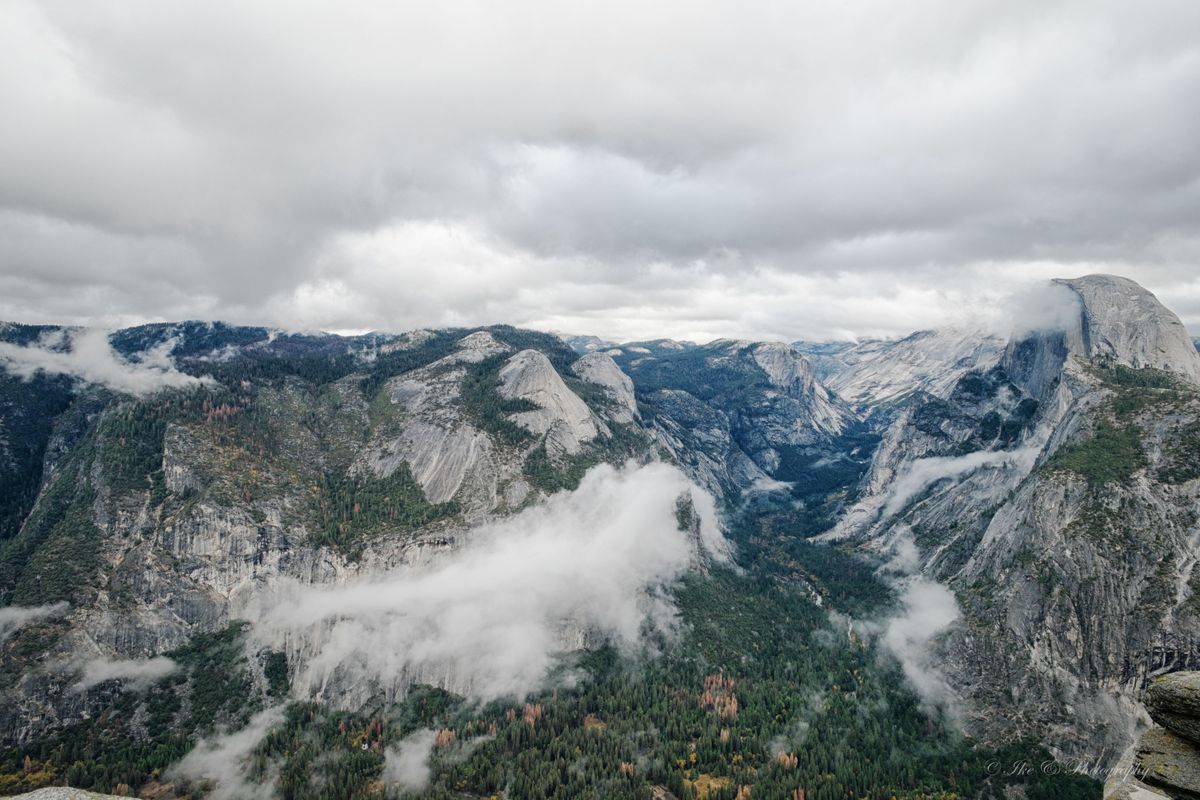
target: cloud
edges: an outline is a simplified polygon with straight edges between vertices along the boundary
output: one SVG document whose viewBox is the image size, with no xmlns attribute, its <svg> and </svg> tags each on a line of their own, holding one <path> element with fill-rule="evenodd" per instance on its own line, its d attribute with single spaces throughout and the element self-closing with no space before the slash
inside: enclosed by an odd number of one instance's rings
<svg viewBox="0 0 1200 800">
<path fill-rule="evenodd" d="M 267 800 L 275 795 L 271 782 L 255 783 L 248 779 L 246 768 L 249 757 L 255 748 L 269 730 L 284 720 L 284 709 L 280 705 L 258 712 L 242 730 L 200 741 L 181 761 L 169 768 L 166 774 L 170 780 L 189 780 L 211 782 L 213 788 L 205 796 L 214 800 Z"/>
<path fill-rule="evenodd" d="M 898 334 L 964 315 L 964 301 L 985 312 L 993 295 L 1029 280 L 1104 271 L 1135 277 L 1197 326 L 1194 267 L 1200 252 L 1197 195 L 1200 69 L 1188 32 L 1200 25 L 1200 9 L 1185 0 L 972 4 L 936 0 L 900 14 L 884 0 L 853 4 L 605 3 L 581 9 L 531 0 L 501 10 L 488 4 L 352 2 L 343 6 L 217 3 L 202 10 L 174 0 L 140 5 L 136 23 L 104 4 L 16 0 L 0 7 L 0 45 L 6 56 L 0 107 L 24 124 L 0 131 L 0 318 L 108 324 L 185 317 L 347 329 L 500 321 L 597 333 L 611 338 L 748 336 L 793 339 L 845 331 Z M 376 252 L 370 266 L 355 265 L 364 247 Z M 471 280 L 437 280 L 464 271 Z"/>
<path fill-rule="evenodd" d="M 905 470 L 891 485 L 888 497 L 881 512 L 881 520 L 890 517 L 903 509 L 909 501 L 929 486 L 943 479 L 961 477 L 984 467 L 1017 467 L 1026 471 L 1031 468 L 1041 450 L 1040 443 L 1006 451 L 981 451 L 955 457 L 933 457 L 918 459 L 908 463 Z"/>
<path fill-rule="evenodd" d="M 882 651 L 898 661 L 907 682 L 929 709 L 943 711 L 956 722 L 961 718 L 960 707 L 961 700 L 951 687 L 937 659 L 937 638 L 961 616 L 956 597 L 947 586 L 921 574 L 922 564 L 919 550 L 907 525 L 900 524 L 894 528 L 883 550 L 888 558 L 878 573 L 894 590 L 898 598 L 898 606 L 885 616 L 858 622 L 860 632 L 877 638 Z M 837 627 L 841 622 L 830 615 Z"/>
<path fill-rule="evenodd" d="M 171 659 L 163 655 L 147 659 L 111 660 L 102 658 L 89 661 L 84 666 L 81 678 L 74 686 L 75 691 L 83 691 L 106 681 L 119 679 L 129 688 L 143 688 L 176 671 L 179 666 Z"/>
<path fill-rule="evenodd" d="M 289 642 L 307 658 L 294 685 L 317 696 L 347 685 L 400 694 L 414 681 L 442 684 L 458 692 L 486 698 L 525 693 L 542 685 L 560 653 L 581 647 L 591 636 L 600 635 L 625 648 L 639 647 L 646 628 L 672 633 L 678 614 L 666 591 L 701 556 L 724 559 L 727 545 L 718 528 L 713 500 L 671 465 L 656 463 L 617 469 L 603 464 L 590 469 L 575 491 L 555 494 L 544 503 L 473 531 L 459 550 L 426 568 L 403 567 L 354 584 L 333 587 L 290 585 L 268 601 L 256 618 L 255 635 L 279 647 Z M 677 500 L 690 496 L 701 520 L 698 538 L 678 529 Z"/>
<path fill-rule="evenodd" d="M 998 304 L 996 316 L 991 322 L 998 334 L 1016 339 L 1038 332 L 1053 331 L 1069 331 L 1079 326 L 1082 312 L 1082 303 L 1079 295 L 1069 288 L 1060 284 L 1038 282 L 1014 291 Z"/>
<path fill-rule="evenodd" d="M 178 371 L 169 354 L 175 342 L 168 341 L 142 353 L 134 360 L 125 359 L 112 348 L 106 331 L 97 328 L 49 333 L 36 343 L 24 347 L 0 341 L 0 366 L 27 380 L 39 373 L 68 375 L 87 383 L 102 385 L 118 391 L 136 395 L 146 395 L 162 389 L 195 386 L 213 382 L 211 378 L 198 378 Z"/>
<path fill-rule="evenodd" d="M 5 640 L 22 627 L 29 624 L 39 622 L 65 614 L 69 607 L 66 601 L 33 607 L 9 606 L 0 607 L 0 643 Z"/>
<path fill-rule="evenodd" d="M 417 792 L 425 788 L 431 776 L 431 769 L 428 762 L 436 740 L 436 732 L 432 730 L 421 730 L 411 734 L 385 751 L 385 763 L 381 779 L 387 784 L 405 791 Z"/>
<path fill-rule="evenodd" d="M 900 594 L 901 612 L 884 621 L 880 641 L 885 650 L 897 658 L 908 682 L 923 700 L 931 706 L 944 709 L 954 715 L 958 698 L 950 687 L 935 658 L 935 638 L 959 618 L 960 613 L 955 596 L 948 587 L 923 576 L 914 575 L 902 578 L 895 583 Z"/>
</svg>

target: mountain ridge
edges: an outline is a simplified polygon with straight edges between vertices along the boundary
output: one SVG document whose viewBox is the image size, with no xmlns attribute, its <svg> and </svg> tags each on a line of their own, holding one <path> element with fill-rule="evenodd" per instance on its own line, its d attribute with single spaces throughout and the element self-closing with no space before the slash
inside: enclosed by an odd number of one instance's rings
<svg viewBox="0 0 1200 800">
<path fill-rule="evenodd" d="M 0 326 L 11 370 L 1 374 L 0 476 L 11 498 L 0 548 L 0 610 L 70 604 L 0 645 L 9 704 L 0 717 L 0 738 L 26 743 L 100 713 L 132 677 L 71 693 L 68 664 L 98 658 L 121 663 L 180 651 L 254 614 L 262 592 L 292 582 L 334 589 L 400 568 L 431 569 L 456 561 L 488 525 L 570 501 L 586 475 L 666 462 L 708 491 L 723 515 L 740 564 L 830 624 L 859 615 L 840 636 L 852 648 L 860 635 L 900 660 L 903 670 L 941 676 L 929 687 L 953 691 L 967 729 L 990 743 L 1033 735 L 1061 758 L 1118 755 L 1139 718 L 1139 688 L 1161 671 L 1197 666 L 1197 532 L 1200 358 L 1175 316 L 1148 294 L 1108 275 L 1062 283 L 1078 300 L 1055 326 L 1020 331 L 1007 341 L 949 330 L 840 347 L 717 339 L 709 344 L 582 342 L 506 326 L 341 337 L 192 322 L 143 326 L 110 333 L 84 381 L 72 376 L 74 332 L 49 326 Z M 408 681 L 469 695 L 472 682 L 437 660 L 404 665 L 386 686 L 331 671 L 317 696 L 346 712 L 403 701 Z M 286 679 L 304 671 L 332 641 L 299 633 L 276 643 Z M 920 599 L 941 601 L 936 631 L 893 641 L 911 618 L 862 616 L 897 600 L 896 614 L 917 614 Z M 602 648 L 594 633 L 567 620 L 546 640 L 551 651 Z M 696 541 L 707 514 L 694 500 L 680 503 L 677 521 Z M 260 694 L 271 685 L 263 661 L 247 677 Z M 713 581 L 722 568 L 699 558 L 691 569 Z M 47 658 L 29 659 L 36 636 L 45 636 Z M 841 589 L 859 580 L 871 588 L 856 596 Z"/>
</svg>

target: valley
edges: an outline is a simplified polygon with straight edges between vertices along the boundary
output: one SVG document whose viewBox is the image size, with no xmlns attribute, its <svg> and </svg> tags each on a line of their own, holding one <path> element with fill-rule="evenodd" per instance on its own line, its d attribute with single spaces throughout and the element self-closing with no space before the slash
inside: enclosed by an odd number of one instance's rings
<svg viewBox="0 0 1200 800">
<path fill-rule="evenodd" d="M 496 326 L 337 337 L 197 322 L 132 327 L 108 335 L 105 367 L 82 376 L 70 356 L 86 331 L 4 324 L 0 334 L 0 784 L 5 795 L 58 784 L 141 797 L 709 798 L 1090 798 L 1147 720 L 1138 698 L 1155 676 L 1200 666 L 1200 355 L 1177 317 L 1141 287 L 1120 277 L 1090 276 L 1048 286 L 1055 318 L 1022 321 L 1009 336 L 953 329 L 864 342 L 609 342 Z"/>
</svg>

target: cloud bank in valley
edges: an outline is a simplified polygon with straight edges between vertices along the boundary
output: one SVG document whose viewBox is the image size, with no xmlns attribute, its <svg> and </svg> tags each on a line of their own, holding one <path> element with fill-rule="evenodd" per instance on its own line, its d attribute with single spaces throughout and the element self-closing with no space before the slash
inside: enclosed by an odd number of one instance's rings
<svg viewBox="0 0 1200 800">
<path fill-rule="evenodd" d="M 44 336 L 35 343 L 23 346 L 0 341 L 0 367 L 27 380 L 39 373 L 70 376 L 84 382 L 104 386 L 118 391 L 136 395 L 146 395 L 162 389 L 198 386 L 212 380 L 208 378 L 199 378 L 178 371 L 170 355 L 174 342 L 168 341 L 142 353 L 134 360 L 127 359 L 112 348 L 107 331 L 100 329 L 82 329 L 67 331 L 56 331 Z"/>
<path fill-rule="evenodd" d="M 955 596 L 947 586 L 923 576 L 911 575 L 899 579 L 895 584 L 901 599 L 902 612 L 885 620 L 881 633 L 881 643 L 885 650 L 897 658 L 908 682 L 926 703 L 944 709 L 953 715 L 957 704 L 957 697 L 949 685 L 936 658 L 935 639 L 960 617 L 960 613 Z"/>
<path fill-rule="evenodd" d="M 486 698 L 525 693 L 543 684 L 561 652 L 582 646 L 585 633 L 603 636 L 621 647 L 637 648 L 647 627 L 670 633 L 676 626 L 676 610 L 666 591 L 700 557 L 725 559 L 727 545 L 718 527 L 713 500 L 671 465 L 655 463 L 618 469 L 603 464 L 588 471 L 576 491 L 557 493 L 542 504 L 470 532 L 463 547 L 426 568 L 404 567 L 357 584 L 332 587 L 292 585 L 270 600 L 254 627 L 256 637 L 305 647 L 307 659 L 295 681 L 299 691 L 320 695 L 330 682 L 372 686 L 396 694 L 413 681 L 442 683 L 460 692 Z M 688 496 L 699 514 L 699 534 L 678 530 L 677 501 Z"/>
<path fill-rule="evenodd" d="M 205 796 L 213 800 L 267 800 L 276 796 L 273 782 L 252 782 L 247 775 L 247 762 L 252 752 L 269 730 L 284 720 L 283 706 L 276 706 L 257 712 L 243 729 L 228 734 L 211 737 L 200 742 L 179 762 L 166 771 L 167 780 L 183 779 L 206 782 L 212 785 L 212 790 Z"/>
<path fill-rule="evenodd" d="M 887 562 L 880 568 L 879 575 L 894 589 L 899 601 L 899 606 L 886 616 L 859 621 L 857 625 L 863 633 L 876 638 L 882 653 L 896 659 L 908 684 L 929 708 L 943 711 L 953 720 L 958 720 L 960 712 L 960 699 L 947 680 L 938 660 L 937 640 L 961 615 L 957 600 L 949 587 L 921 574 L 921 558 L 910 528 L 902 524 L 897 526 L 886 546 Z"/>
<path fill-rule="evenodd" d="M 1007 467 L 1017 467 L 1026 471 L 1032 467 L 1043 445 L 1039 443 L 1011 450 L 982 451 L 959 456 L 940 456 L 917 459 L 907 464 L 905 471 L 898 476 L 891 486 L 888 497 L 881 512 L 881 519 L 885 519 L 899 512 L 915 497 L 925 489 L 943 479 L 961 477 L 982 468 Z"/>
<path fill-rule="evenodd" d="M 123 659 L 113 660 L 102 658 L 91 660 L 84 665 L 79 679 L 74 686 L 75 691 L 83 691 L 106 681 L 120 679 L 127 688 L 139 689 L 149 685 L 177 670 L 179 666 L 171 659 L 163 655 L 147 659 Z"/>
<path fill-rule="evenodd" d="M 431 768 L 428 762 L 436 740 L 436 732 L 432 730 L 420 730 L 411 734 L 395 745 L 389 747 L 385 753 L 385 763 L 381 778 L 387 785 L 406 791 L 415 792 L 423 790 L 431 777 Z"/>
<path fill-rule="evenodd" d="M 0 607 L 0 643 L 24 626 L 61 616 L 66 613 L 69 607 L 65 602 L 30 607 L 12 606 Z"/>
</svg>

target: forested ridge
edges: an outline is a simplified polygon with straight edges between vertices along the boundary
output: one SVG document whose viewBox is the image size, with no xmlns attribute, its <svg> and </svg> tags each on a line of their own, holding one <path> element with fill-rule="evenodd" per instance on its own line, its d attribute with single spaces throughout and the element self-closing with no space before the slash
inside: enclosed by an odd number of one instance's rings
<svg viewBox="0 0 1200 800">
<path fill-rule="evenodd" d="M 584 674 L 576 685 L 482 705 L 430 688 L 415 688 L 402 703 L 360 714 L 333 711 L 309 702 L 289 702 L 284 720 L 256 748 L 252 767 L 259 778 L 277 780 L 280 798 L 360 798 L 408 795 L 388 789 L 381 779 L 385 750 L 416 730 L 436 730 L 427 798 L 652 798 L 662 789 L 679 798 L 778 798 L 1003 797 L 1006 782 L 1022 783 L 1030 799 L 1094 797 L 1098 789 L 1092 779 L 1070 774 L 995 775 L 997 764 L 1044 764 L 1051 756 L 1029 742 L 993 750 L 962 736 L 940 713 L 922 707 L 895 668 L 883 665 L 871 645 L 830 627 L 825 613 L 782 582 L 764 576 L 720 570 L 687 579 L 676 593 L 686 626 L 679 642 L 661 642 L 663 653 L 630 658 L 607 648 L 573 657 L 562 665 L 561 676 Z M 281 656 L 266 652 L 249 658 L 238 645 L 243 632 L 238 625 L 173 654 L 186 668 L 145 692 L 119 694 L 105 712 L 52 738 L 6 751 L 0 761 L 0 788 L 11 791 L 59 781 L 102 791 L 135 791 L 170 780 L 165 771 L 200 737 L 216 730 L 218 722 L 236 726 L 279 697 L 278 664 L 273 695 L 251 678 Z M 202 796 L 203 786 L 174 785 L 185 796 Z"/>
</svg>

